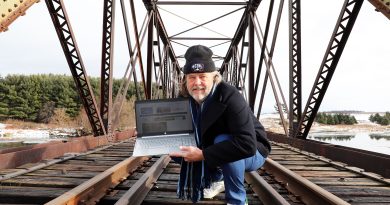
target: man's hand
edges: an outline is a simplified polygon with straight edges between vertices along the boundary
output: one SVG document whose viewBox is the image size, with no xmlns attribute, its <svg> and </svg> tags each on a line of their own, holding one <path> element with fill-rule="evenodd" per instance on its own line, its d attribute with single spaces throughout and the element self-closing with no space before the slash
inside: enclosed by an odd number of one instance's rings
<svg viewBox="0 0 390 205">
<path fill-rule="evenodd" d="M 200 149 L 196 147 L 192 146 L 180 146 L 180 152 L 173 152 L 169 154 L 169 156 L 174 157 L 183 157 L 184 160 L 188 162 L 191 162 L 204 160 L 203 151 Z"/>
</svg>

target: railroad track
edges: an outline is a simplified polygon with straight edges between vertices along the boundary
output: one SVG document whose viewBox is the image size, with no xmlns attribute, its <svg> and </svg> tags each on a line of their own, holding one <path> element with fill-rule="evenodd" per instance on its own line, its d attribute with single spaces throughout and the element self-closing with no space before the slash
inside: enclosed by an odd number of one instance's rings
<svg viewBox="0 0 390 205">
<path fill-rule="evenodd" d="M 130 158 L 134 140 L 128 140 L 123 142 L 100 148 L 83 154 L 66 156 L 43 163 L 27 165 L 14 169 L 2 170 L 0 178 L 0 203 L 17 204 L 145 204 L 193 204 L 188 201 L 184 201 L 176 198 L 176 186 L 180 167 L 171 161 L 168 156 L 145 158 Z M 246 174 L 248 204 L 325 204 L 371 203 L 382 204 L 390 203 L 390 190 L 388 180 L 379 177 L 348 166 L 330 161 L 306 152 L 302 152 L 286 145 L 274 143 L 271 155 L 263 169 Z M 200 204 L 224 204 L 224 194 L 219 194 L 214 199 L 201 201 Z"/>
</svg>

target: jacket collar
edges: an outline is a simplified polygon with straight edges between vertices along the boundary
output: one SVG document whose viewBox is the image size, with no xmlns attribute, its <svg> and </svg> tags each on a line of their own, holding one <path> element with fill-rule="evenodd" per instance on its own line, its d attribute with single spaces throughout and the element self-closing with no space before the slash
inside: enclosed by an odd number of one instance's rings
<svg viewBox="0 0 390 205">
<path fill-rule="evenodd" d="M 209 101 L 206 106 L 204 112 L 202 112 L 202 116 L 201 127 L 201 136 L 203 136 L 206 131 L 215 122 L 222 114 L 225 110 L 227 106 L 226 105 L 222 103 L 220 85 L 222 82 L 221 83 L 217 85 L 216 86 L 215 91 L 211 97 L 211 99 L 208 99 Z"/>
</svg>

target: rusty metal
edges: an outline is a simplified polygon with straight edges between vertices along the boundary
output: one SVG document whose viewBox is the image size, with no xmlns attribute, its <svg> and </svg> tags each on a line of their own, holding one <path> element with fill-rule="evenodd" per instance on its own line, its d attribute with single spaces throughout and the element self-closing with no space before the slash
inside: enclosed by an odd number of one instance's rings
<svg viewBox="0 0 390 205">
<path fill-rule="evenodd" d="M 142 38 L 140 40 L 139 37 L 136 20 L 134 14 L 135 16 L 134 6 L 132 1 L 130 2 L 133 16 L 133 27 L 136 38 L 136 44 L 135 48 L 130 52 L 135 54 L 136 57 L 137 55 L 137 59 L 134 59 L 134 55 L 131 56 L 119 89 L 117 93 L 116 97 L 114 101 L 113 110 L 111 118 L 112 119 L 109 123 L 109 130 L 115 130 L 119 122 L 119 118 L 127 93 L 130 83 L 131 77 L 136 74 L 136 60 L 138 60 L 140 67 L 140 71 L 143 76 L 143 72 L 142 61 L 140 52 L 141 52 L 140 48 L 142 44 L 144 37 L 146 33 L 146 26 L 144 32 L 142 32 L 144 24 L 149 24 L 150 19 L 152 18 L 152 14 L 146 15 L 143 25 L 141 29 Z M 145 88 L 145 83 L 144 76 L 142 81 Z M 136 92 L 139 93 L 138 89 Z M 129 72 L 130 66 L 131 68 Z"/>
<path fill-rule="evenodd" d="M 302 111 L 302 81 L 301 72 L 302 68 L 301 57 L 301 5 L 300 0 L 289 0 L 289 136 L 293 137 L 298 129 L 298 124 L 301 119 Z"/>
<path fill-rule="evenodd" d="M 245 179 L 254 191 L 259 197 L 264 205 L 288 205 L 290 204 L 269 184 L 255 171 L 251 171 L 253 172 L 246 172 L 245 175 Z"/>
<path fill-rule="evenodd" d="M 84 156 L 94 153 L 95 153 L 113 146 L 119 144 L 123 143 L 125 141 L 123 141 L 116 143 L 112 143 L 108 145 L 89 151 L 82 153 L 75 152 L 71 153 L 66 153 L 61 157 L 57 159 L 48 160 L 44 160 L 44 162 L 39 163 L 35 166 L 31 167 L 8 174 L 0 176 L 0 182 L 5 180 L 25 174 L 30 173 L 37 170 L 45 168 L 49 166 L 63 162 L 77 157 Z"/>
<path fill-rule="evenodd" d="M 246 8 L 242 16 L 236 31 L 230 45 L 228 50 L 225 56 L 225 58 L 221 66 L 220 73 L 221 71 L 222 75 L 228 65 L 228 63 L 232 57 L 234 52 L 238 45 L 241 40 L 244 39 L 243 37 L 246 31 L 246 29 L 248 25 L 247 20 L 247 16 L 248 8 Z"/>
<path fill-rule="evenodd" d="M 350 166 L 345 163 L 338 162 L 319 155 L 315 155 L 311 152 L 303 151 L 297 148 L 292 147 L 289 145 L 274 142 L 270 142 L 274 145 L 276 145 L 299 153 L 321 161 L 325 162 L 341 169 L 344 170 L 344 169 L 358 174 L 377 181 L 384 184 L 390 185 L 390 181 L 389 181 L 385 179 L 381 176 L 376 174 L 367 172 L 363 169 L 355 167 Z"/>
<path fill-rule="evenodd" d="M 5 0 L 0 2 L 0 32 L 3 32 L 8 30 L 8 26 L 14 22 L 19 16 L 21 16 L 25 15 L 26 10 L 30 8 L 34 3 L 38 3 L 40 1 L 38 0 L 23 0 L 25 1 L 17 0 Z"/>
<path fill-rule="evenodd" d="M 281 90 L 281 87 L 279 82 L 277 78 L 276 72 L 274 70 L 270 70 L 274 67 L 272 63 L 268 64 L 267 62 L 266 67 L 266 72 L 270 81 L 274 96 L 275 100 L 277 104 L 277 110 L 279 113 L 280 119 L 286 135 L 288 135 L 288 131 L 283 112 L 283 109 L 279 99 L 278 93 L 278 89 L 279 91 L 283 101 L 285 102 L 284 96 Z M 258 31 L 260 30 L 260 27 L 254 26 L 257 38 L 260 45 L 261 46 L 267 46 L 262 44 L 259 32 L 261 35 L 263 33 Z M 255 18 L 253 14 L 249 16 L 252 18 L 251 24 L 255 24 Z M 267 56 L 268 54 L 268 49 L 266 48 Z M 265 57 L 266 62 L 268 58 L 265 55 Z M 276 83 L 275 85 L 275 80 L 273 79 L 276 79 Z"/>
<path fill-rule="evenodd" d="M 171 159 L 168 155 L 164 155 L 163 156 L 159 158 L 157 162 L 151 167 L 148 170 L 126 193 L 114 204 L 117 205 L 123 205 L 132 204 L 136 205 L 141 204 L 151 188 L 153 187 L 158 178 L 161 174 Z"/>
<path fill-rule="evenodd" d="M 271 67 L 273 55 L 277 37 L 282 13 L 284 4 L 284 0 L 280 0 L 277 17 L 276 18 L 275 26 L 272 39 L 271 46 L 270 50 L 268 54 L 268 58 L 269 58 L 267 62 L 264 63 L 267 63 Z M 265 72 L 264 82 L 263 83 L 262 90 L 259 102 L 258 110 L 257 115 L 258 120 L 259 118 L 262 110 L 264 98 L 268 80 L 268 74 L 269 73 Z M 259 67 L 258 72 L 261 72 L 261 67 Z M 258 19 L 256 17 L 256 19 L 258 23 Z M 256 89 L 258 86 L 259 85 L 256 85 Z M 257 94 L 257 89 L 256 91 L 256 96 Z"/>
<path fill-rule="evenodd" d="M 216 2 L 208 1 L 210 2 L 200 1 L 159 1 L 155 3 L 158 5 L 247 5 L 247 3 L 245 2 Z"/>
<path fill-rule="evenodd" d="M 368 0 L 370 3 L 376 7 L 376 11 L 380 11 L 383 14 L 389 19 L 390 19 L 390 0 Z"/>
<path fill-rule="evenodd" d="M 249 25 L 248 24 L 249 29 L 248 38 L 248 42 L 249 46 L 248 51 L 248 59 L 247 64 L 249 64 L 248 69 L 248 96 L 248 102 L 250 109 L 251 107 L 252 112 L 254 111 L 255 97 L 255 70 L 255 46 L 254 29 L 254 25 L 251 21 L 250 14 L 247 16 Z M 249 13 L 254 13 L 255 11 L 250 10 Z"/>
<path fill-rule="evenodd" d="M 236 12 L 240 10 L 245 8 L 246 7 L 242 7 L 237 9 L 222 15 L 218 17 L 197 25 L 193 27 L 180 32 L 170 36 L 169 39 L 175 39 L 173 38 L 179 35 L 195 29 L 203 26 L 210 23 L 227 16 Z M 228 41 L 232 40 L 229 38 L 224 40 L 230 40 Z M 202 40 L 201 38 L 200 40 Z M 221 40 L 220 38 L 219 40 Z"/>
<path fill-rule="evenodd" d="M 101 146 L 108 144 L 107 138 L 104 136 L 95 137 L 89 136 L 81 137 L 69 140 L 69 141 L 58 143 L 46 143 L 39 146 L 34 146 L 29 149 L 18 150 L 13 152 L 1 153 L 0 156 L 0 169 L 10 168 L 14 168 L 27 163 L 33 163 L 38 162 L 45 159 L 49 159 L 61 156 L 66 153 L 76 153 L 83 152 L 96 147 Z M 115 134 L 115 140 L 122 140 L 133 136 L 134 130 L 131 131 L 120 133 Z"/>
<path fill-rule="evenodd" d="M 147 93 L 145 81 L 144 68 L 142 58 L 141 46 L 140 39 L 138 33 L 138 29 L 136 17 L 134 4 L 134 0 L 130 0 L 130 4 L 132 17 L 133 23 L 133 28 L 135 37 L 137 52 L 137 57 L 140 68 L 140 72 L 142 77 L 142 82 L 144 89 L 144 95 L 147 96 Z M 149 25 L 153 18 L 153 12 L 148 12 L 148 17 L 149 15 L 148 23 L 145 25 Z"/>
<path fill-rule="evenodd" d="M 103 13 L 102 51 L 100 85 L 100 115 L 102 119 L 105 130 L 108 130 L 108 123 L 111 117 L 112 97 L 112 90 L 113 60 L 114 42 L 115 14 L 115 0 L 104 0 Z"/>
<path fill-rule="evenodd" d="M 279 180 L 283 181 L 286 185 L 287 189 L 294 193 L 295 195 L 299 195 L 303 202 L 307 204 L 326 205 L 347 205 L 350 204 L 315 184 L 286 168 L 269 158 L 267 158 L 263 168 L 270 173 Z"/>
<path fill-rule="evenodd" d="M 329 144 L 306 139 L 306 140 L 294 138 L 287 138 L 282 135 L 273 133 L 268 133 L 268 138 L 273 141 L 288 144 L 294 147 L 326 157 L 332 160 L 346 163 L 352 166 L 356 166 L 368 171 L 377 173 L 385 177 L 390 177 L 390 167 L 386 165 L 390 164 L 390 159 L 389 155 L 371 152 L 358 149 L 334 145 Z"/>
<path fill-rule="evenodd" d="M 126 39 L 129 53 L 130 59 L 133 59 L 134 54 L 132 51 L 132 46 L 130 37 L 130 33 L 127 19 L 127 12 L 126 12 L 124 0 L 120 0 L 122 13 L 123 21 L 126 35 Z M 136 72 L 134 69 L 133 75 L 132 73 L 135 89 L 136 93 L 136 97 L 139 101 L 141 98 L 138 86 L 138 82 Z M 142 65 L 142 62 L 140 62 L 140 65 Z M 135 33 L 138 35 L 138 32 Z M 137 29 L 138 28 L 134 29 L 137 30 Z M 138 37 L 135 38 L 138 39 Z"/>
<path fill-rule="evenodd" d="M 257 70 L 256 80 L 254 90 L 255 99 L 257 96 L 257 94 L 260 77 L 262 70 L 263 60 L 264 62 L 265 49 L 267 44 L 270 24 L 273 11 L 274 1 L 275 0 L 271 0 L 270 3 L 266 24 L 265 33 L 263 39 L 263 45 L 261 48 L 260 57 Z M 274 33 L 275 35 L 277 34 L 275 33 Z M 277 24 L 276 26 L 278 26 Z"/>
<path fill-rule="evenodd" d="M 301 119 L 299 123 L 297 137 L 301 138 L 306 139 L 313 122 L 321 104 L 336 68 L 353 27 L 359 13 L 361 7 L 363 3 L 363 0 L 345 0 L 344 4 L 342 8 L 334 30 L 326 51 L 318 73 L 313 86 L 303 113 L 303 117 Z"/>
<path fill-rule="evenodd" d="M 147 50 L 147 58 L 146 77 L 146 87 L 144 88 L 146 92 L 146 99 L 151 99 L 152 93 L 152 75 L 153 57 L 154 53 L 153 52 L 153 37 L 154 29 L 155 15 L 153 15 L 148 25 L 147 24 L 148 29 Z M 151 11 L 148 12 L 151 13 Z"/>
<path fill-rule="evenodd" d="M 59 39 L 74 80 L 83 105 L 88 117 L 94 136 L 106 135 L 106 131 L 104 127 L 102 119 L 98 110 L 94 95 L 82 60 L 80 54 L 72 29 L 69 19 L 62 0 L 46 0 L 46 4 Z"/>
<path fill-rule="evenodd" d="M 133 171 L 144 161 L 148 159 L 147 157 L 129 157 L 129 158 L 117 164 L 100 174 L 94 177 L 71 190 L 52 200 L 44 204 L 49 205 L 61 205 L 78 204 L 82 203 L 91 204 L 96 202 L 106 195 L 106 191 L 112 187 L 117 185 Z"/>
</svg>

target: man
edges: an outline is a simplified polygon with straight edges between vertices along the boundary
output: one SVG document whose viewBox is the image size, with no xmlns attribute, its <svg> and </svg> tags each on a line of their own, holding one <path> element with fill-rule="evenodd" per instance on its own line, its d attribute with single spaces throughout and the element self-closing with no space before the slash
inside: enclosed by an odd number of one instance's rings
<svg viewBox="0 0 390 205">
<path fill-rule="evenodd" d="M 178 197 L 185 199 L 191 199 L 194 203 L 203 198 L 211 198 L 225 190 L 225 198 L 228 204 L 246 204 L 246 195 L 244 185 L 244 171 L 251 171 L 259 169 L 263 164 L 271 148 L 263 127 L 255 117 L 247 103 L 237 89 L 222 81 L 222 77 L 217 70 L 212 59 L 212 51 L 207 47 L 200 45 L 189 47 L 185 55 L 186 63 L 183 69 L 184 77 L 181 95 L 190 97 L 193 121 L 198 147 L 188 146 L 180 147 L 181 152 L 169 153 L 177 161 L 177 157 L 181 157 L 181 169 L 178 187 Z"/>
</svg>

